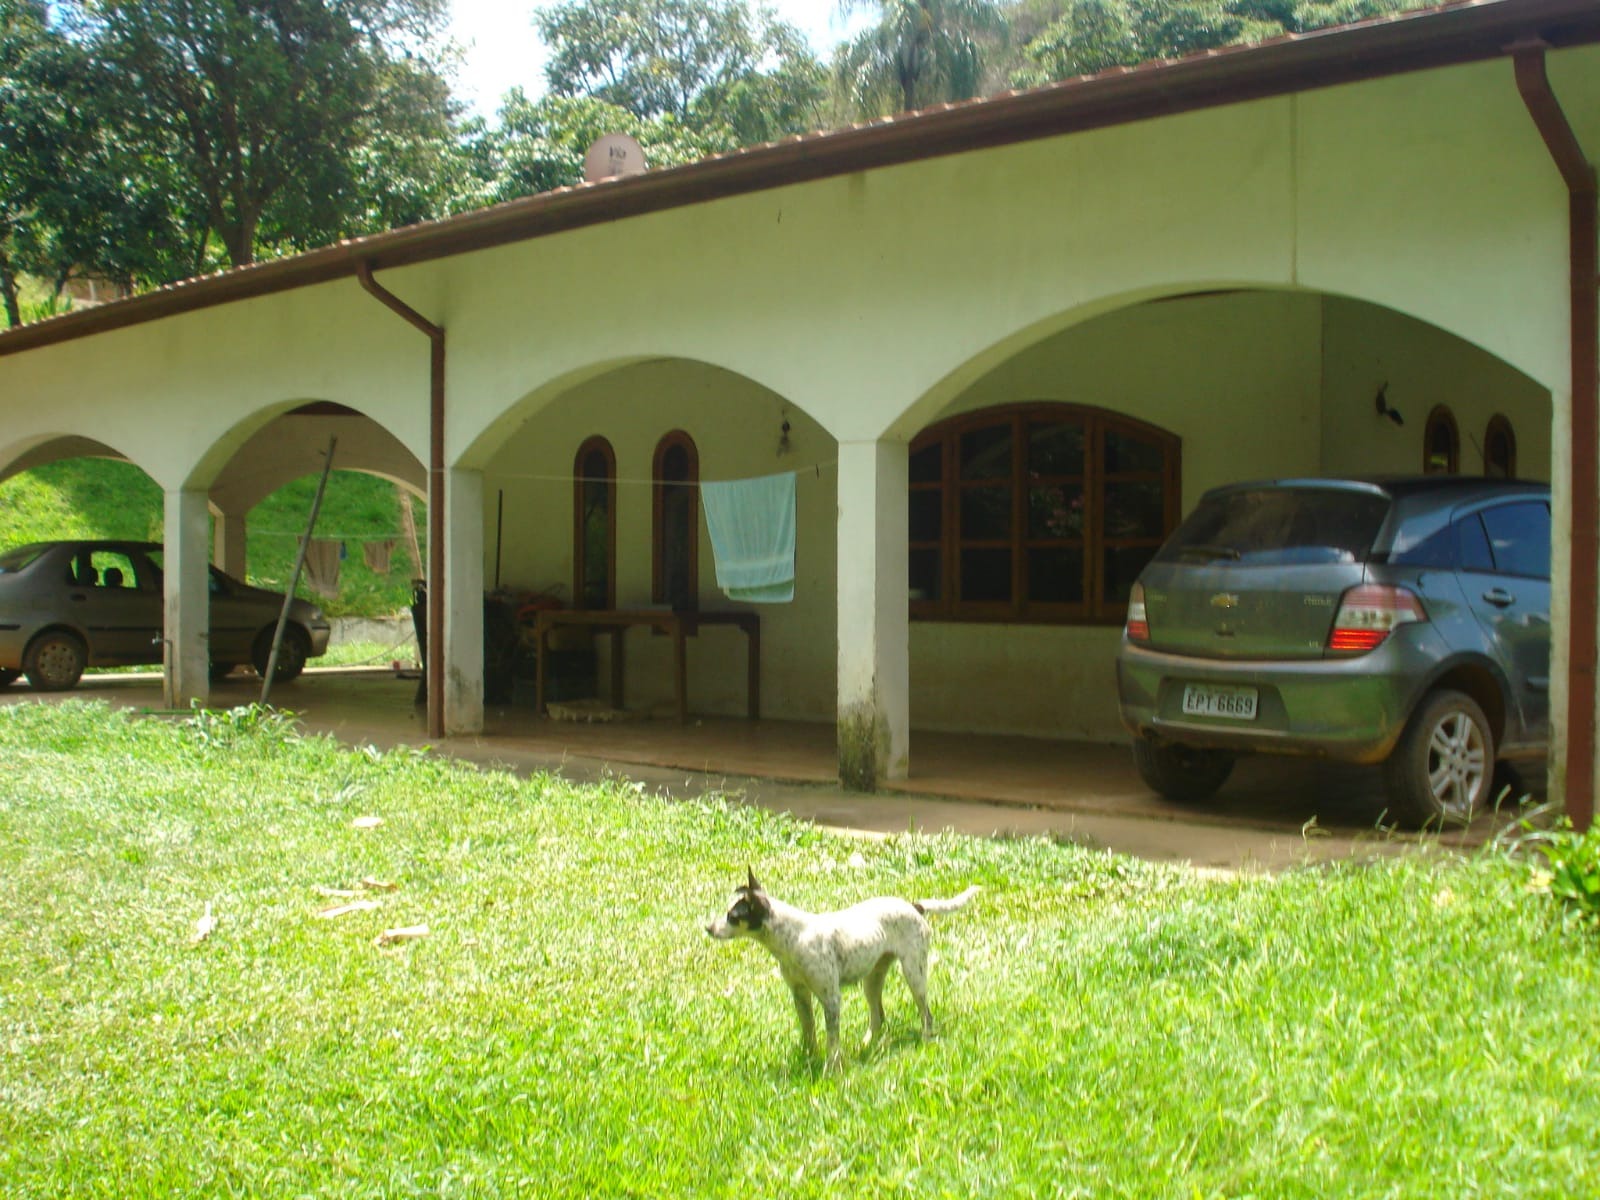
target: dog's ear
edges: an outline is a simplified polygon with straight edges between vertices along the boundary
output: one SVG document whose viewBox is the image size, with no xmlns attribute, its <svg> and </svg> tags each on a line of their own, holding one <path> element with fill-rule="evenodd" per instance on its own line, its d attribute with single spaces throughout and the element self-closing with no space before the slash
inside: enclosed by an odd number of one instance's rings
<svg viewBox="0 0 1600 1200">
<path fill-rule="evenodd" d="M 746 886 L 746 890 L 753 892 L 761 890 L 761 886 L 754 875 L 752 869 L 747 866 L 748 882 Z"/>
</svg>

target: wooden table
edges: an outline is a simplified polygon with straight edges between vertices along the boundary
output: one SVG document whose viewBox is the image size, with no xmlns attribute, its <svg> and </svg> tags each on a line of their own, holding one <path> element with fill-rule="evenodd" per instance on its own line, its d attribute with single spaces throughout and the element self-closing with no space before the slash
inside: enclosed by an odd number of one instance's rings
<svg viewBox="0 0 1600 1200">
<path fill-rule="evenodd" d="M 760 616 L 747 612 L 676 612 L 668 610 L 645 609 L 641 610 L 544 610 L 535 616 L 536 660 L 536 713 L 544 714 L 549 631 L 562 627 L 585 627 L 609 633 L 612 637 L 610 703 L 619 710 L 624 707 L 624 636 L 629 628 L 644 627 L 673 638 L 674 699 L 678 721 L 687 721 L 686 670 L 686 639 L 697 635 L 703 626 L 733 626 L 743 631 L 747 638 L 747 708 L 750 719 L 760 719 L 759 665 L 760 661 Z"/>
</svg>

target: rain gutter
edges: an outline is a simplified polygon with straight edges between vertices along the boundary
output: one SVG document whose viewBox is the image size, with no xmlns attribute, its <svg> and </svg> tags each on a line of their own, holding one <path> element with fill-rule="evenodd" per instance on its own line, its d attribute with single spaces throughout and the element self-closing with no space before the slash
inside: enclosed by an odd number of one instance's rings
<svg viewBox="0 0 1600 1200">
<path fill-rule="evenodd" d="M 364 289 L 430 339 L 430 403 L 428 489 L 428 544 L 425 665 L 428 737 L 437 740 L 444 736 L 443 686 L 444 679 L 445 549 L 444 447 L 445 421 L 445 332 L 374 280 L 371 261 L 361 260 L 356 265 L 356 275 Z"/>
<path fill-rule="evenodd" d="M 1577 830 L 1587 830 L 1594 817 L 1597 632 L 1600 620 L 1600 457 L 1600 244 L 1597 240 L 1597 176 L 1550 85 L 1546 65 L 1547 42 L 1530 37 L 1511 46 L 1518 89 L 1569 191 L 1571 392 L 1569 453 L 1571 505 L 1565 787 L 1566 812 Z"/>
</svg>

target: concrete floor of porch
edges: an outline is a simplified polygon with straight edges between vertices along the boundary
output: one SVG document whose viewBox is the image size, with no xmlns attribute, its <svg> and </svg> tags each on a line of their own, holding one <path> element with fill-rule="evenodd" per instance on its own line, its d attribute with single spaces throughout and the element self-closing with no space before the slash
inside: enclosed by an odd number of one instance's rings
<svg viewBox="0 0 1600 1200">
<path fill-rule="evenodd" d="M 712 717 L 633 719 L 586 723 L 538 717 L 527 706 L 489 708 L 483 735 L 445 738 L 436 748 L 455 757 L 524 774 L 547 772 L 582 782 L 617 774 L 681 797 L 715 792 L 831 826 L 868 833 L 950 829 L 980 836 L 1048 834 L 1151 858 L 1233 869 L 1276 869 L 1304 862 L 1402 850 L 1420 844 L 1465 848 L 1483 843 L 1507 818 L 1492 816 L 1444 837 L 1395 834 L 1380 829 L 1384 806 L 1376 770 L 1302 760 L 1261 758 L 1242 760 L 1227 787 L 1207 806 L 1175 806 L 1150 793 L 1139 779 L 1126 746 L 1026 738 L 912 731 L 910 779 L 888 783 L 878 794 L 845 793 L 837 783 L 834 731 L 830 724 Z M 380 747 L 429 743 L 414 681 L 385 670 L 315 670 L 273 692 L 273 703 L 298 713 L 304 730 Z M 89 675 L 75 692 L 41 697 L 20 683 L 0 694 L 0 702 L 72 698 L 104 700 L 115 706 L 157 712 L 161 703 L 159 675 Z M 213 706 L 243 705 L 259 698 L 259 680 L 238 675 L 213 688 Z"/>
</svg>

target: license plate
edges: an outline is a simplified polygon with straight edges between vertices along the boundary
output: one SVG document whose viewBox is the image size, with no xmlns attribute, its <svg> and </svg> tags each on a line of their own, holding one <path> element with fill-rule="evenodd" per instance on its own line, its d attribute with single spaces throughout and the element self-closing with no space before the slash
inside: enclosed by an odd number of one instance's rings
<svg viewBox="0 0 1600 1200">
<path fill-rule="evenodd" d="M 1257 715 L 1258 692 L 1257 688 L 1222 685 L 1185 685 L 1181 709 L 1184 714 L 1248 721 L 1254 720 Z"/>
</svg>

